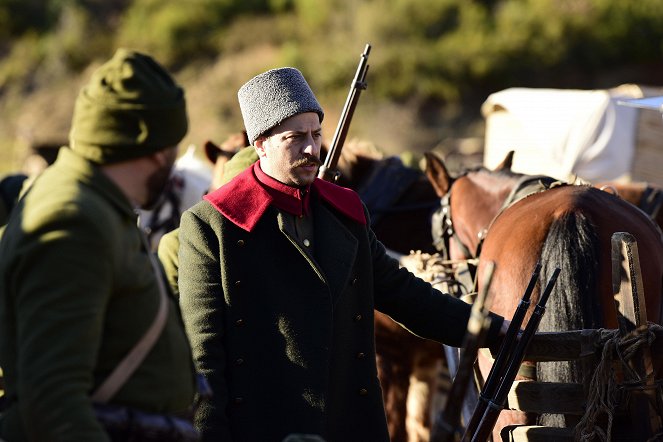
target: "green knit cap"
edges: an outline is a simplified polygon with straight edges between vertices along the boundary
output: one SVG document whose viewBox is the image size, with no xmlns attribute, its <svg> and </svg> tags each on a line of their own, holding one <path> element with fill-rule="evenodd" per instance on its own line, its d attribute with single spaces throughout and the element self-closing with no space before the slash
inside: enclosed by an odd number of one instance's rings
<svg viewBox="0 0 663 442">
<path fill-rule="evenodd" d="M 150 56 L 126 49 L 119 49 L 112 58 L 94 72 L 88 84 L 80 91 L 75 106 L 70 135 L 71 148 L 81 156 L 100 164 L 112 163 L 147 155 L 168 147 L 175 146 L 182 140 L 188 129 L 187 115 L 183 89 L 177 85 L 168 72 Z"/>
</svg>

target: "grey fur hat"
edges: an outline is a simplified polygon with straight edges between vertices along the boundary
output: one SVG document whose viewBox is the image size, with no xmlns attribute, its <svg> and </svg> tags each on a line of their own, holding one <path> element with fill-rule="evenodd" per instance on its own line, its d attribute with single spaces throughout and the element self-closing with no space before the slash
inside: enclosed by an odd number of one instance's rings
<svg viewBox="0 0 663 442">
<path fill-rule="evenodd" d="M 290 67 L 283 68 L 273 69 L 256 76 L 244 84 L 238 91 L 238 99 L 249 141 L 253 144 L 258 137 L 290 117 L 307 112 L 317 112 L 321 123 L 325 114 L 300 70 Z"/>
</svg>

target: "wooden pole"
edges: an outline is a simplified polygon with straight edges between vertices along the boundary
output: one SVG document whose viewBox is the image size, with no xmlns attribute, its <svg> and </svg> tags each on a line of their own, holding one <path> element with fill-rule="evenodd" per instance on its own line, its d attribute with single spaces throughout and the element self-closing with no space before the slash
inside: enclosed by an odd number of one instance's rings
<svg viewBox="0 0 663 442">
<path fill-rule="evenodd" d="M 623 337 L 631 333 L 648 333 L 648 326 L 644 290 L 638 252 L 637 242 L 631 233 L 624 232 L 617 232 L 612 235 L 612 279 L 613 293 L 620 333 Z M 631 391 L 631 406 L 629 411 L 635 430 L 648 437 L 658 434 L 663 428 L 663 424 L 656 408 L 656 394 L 653 365 L 650 346 L 645 346 L 640 350 L 638 355 L 630 361 L 630 365 L 644 385 L 644 389 Z"/>
</svg>

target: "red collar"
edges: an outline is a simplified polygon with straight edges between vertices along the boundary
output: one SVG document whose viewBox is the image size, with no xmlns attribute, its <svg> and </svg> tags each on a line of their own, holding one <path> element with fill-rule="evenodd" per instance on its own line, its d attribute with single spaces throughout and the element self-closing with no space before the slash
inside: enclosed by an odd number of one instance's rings
<svg viewBox="0 0 663 442">
<path fill-rule="evenodd" d="M 267 192 L 272 199 L 271 204 L 280 209 L 296 216 L 308 215 L 310 203 L 310 185 L 303 189 L 286 185 L 280 182 L 263 172 L 260 166 L 259 162 L 255 162 L 254 172 L 255 177 Z"/>
<path fill-rule="evenodd" d="M 203 197 L 228 219 L 241 228 L 250 232 L 255 226 L 269 206 L 273 205 L 290 213 L 301 214 L 307 213 L 309 197 L 307 193 L 302 200 L 300 189 L 287 186 L 267 176 L 259 167 L 258 163 L 254 163 L 228 183 L 215 191 Z M 310 188 L 333 207 L 347 217 L 354 221 L 363 225 L 367 224 L 362 203 L 357 193 L 351 190 L 316 178 Z"/>
</svg>

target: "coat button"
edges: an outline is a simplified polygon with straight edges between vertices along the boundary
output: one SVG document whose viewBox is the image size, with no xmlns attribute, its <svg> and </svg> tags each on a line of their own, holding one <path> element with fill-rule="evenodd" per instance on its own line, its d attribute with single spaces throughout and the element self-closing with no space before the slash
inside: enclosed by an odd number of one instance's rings
<svg viewBox="0 0 663 442">
<path fill-rule="evenodd" d="M 239 287 L 241 285 L 241 281 L 239 280 L 237 281 L 233 284 L 237 287 Z"/>
<path fill-rule="evenodd" d="M 241 239 L 237 241 L 237 245 L 241 247 L 245 245 L 245 244 L 244 240 L 241 240 Z"/>
<path fill-rule="evenodd" d="M 355 286 L 358 282 L 358 278 L 356 277 L 354 278 L 353 279 L 351 283 L 352 286 Z"/>
<path fill-rule="evenodd" d="M 360 321 L 362 319 L 362 315 L 361 314 L 357 314 L 354 318 L 355 321 Z"/>
<path fill-rule="evenodd" d="M 242 403 L 243 402 L 243 398 L 241 397 L 235 397 L 233 400 L 234 404 L 238 405 Z"/>
<path fill-rule="evenodd" d="M 368 394 L 368 393 L 367 389 L 363 388 L 358 391 L 358 393 L 359 395 L 364 396 Z"/>
<path fill-rule="evenodd" d="M 235 362 L 236 364 L 237 365 L 242 365 L 244 363 L 244 359 L 242 358 L 238 358 L 238 360 L 237 358 Z"/>
<path fill-rule="evenodd" d="M 308 239 L 304 239 L 303 242 L 304 246 L 309 247 L 310 245 L 310 241 Z"/>
<path fill-rule="evenodd" d="M 356 358 L 359 359 L 363 359 L 365 357 L 365 353 L 361 352 L 359 352 L 358 354 L 357 352 Z"/>
<path fill-rule="evenodd" d="M 244 325 L 244 321 L 243 319 L 239 319 L 235 321 L 236 326 L 238 326 L 239 327 Z"/>
</svg>

